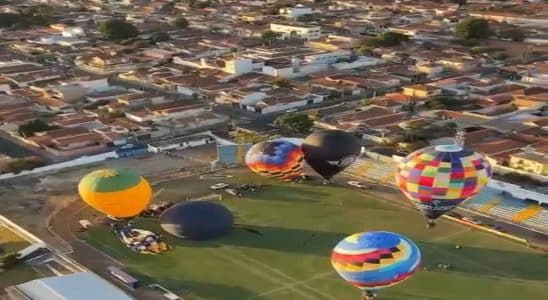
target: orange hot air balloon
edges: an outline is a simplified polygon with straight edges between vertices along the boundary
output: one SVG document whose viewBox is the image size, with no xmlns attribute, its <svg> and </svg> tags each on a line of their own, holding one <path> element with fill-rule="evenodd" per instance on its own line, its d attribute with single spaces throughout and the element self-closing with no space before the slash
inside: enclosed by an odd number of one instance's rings
<svg viewBox="0 0 548 300">
<path fill-rule="evenodd" d="M 78 186 L 78 190 L 81 197 L 88 205 L 103 213 L 114 217 L 123 218 L 127 218 L 136 216 L 147 207 L 152 197 L 152 190 L 150 185 L 147 180 L 130 170 L 124 169 L 105 169 L 92 172 L 83 177 Z"/>
</svg>

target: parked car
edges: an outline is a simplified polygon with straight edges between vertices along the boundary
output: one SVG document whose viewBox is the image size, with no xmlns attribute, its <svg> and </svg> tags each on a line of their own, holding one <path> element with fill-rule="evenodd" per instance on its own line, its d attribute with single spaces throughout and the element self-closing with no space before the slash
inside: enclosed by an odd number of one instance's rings
<svg viewBox="0 0 548 300">
<path fill-rule="evenodd" d="M 230 184 L 222 183 L 218 183 L 216 184 L 215 184 L 211 186 L 210 185 L 210 189 L 215 190 L 223 189 L 228 187 L 229 185 Z"/>
<path fill-rule="evenodd" d="M 242 193 L 235 189 L 225 189 L 225 193 L 226 192 L 230 195 L 237 197 L 242 197 L 243 195 Z"/>
<path fill-rule="evenodd" d="M 366 185 L 360 182 L 356 181 L 348 181 L 347 184 L 354 187 L 361 188 L 366 188 Z"/>
</svg>

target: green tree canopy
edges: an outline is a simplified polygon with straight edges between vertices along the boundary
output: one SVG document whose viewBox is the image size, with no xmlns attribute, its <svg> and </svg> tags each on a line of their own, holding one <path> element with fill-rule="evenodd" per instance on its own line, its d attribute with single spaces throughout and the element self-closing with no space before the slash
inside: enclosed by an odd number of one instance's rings
<svg viewBox="0 0 548 300">
<path fill-rule="evenodd" d="M 179 28 L 184 29 L 188 27 L 189 23 L 184 17 L 180 17 L 176 19 L 175 19 L 173 23 L 173 25 Z"/>
<path fill-rule="evenodd" d="M 460 6 L 466 5 L 467 4 L 467 0 L 451 0 L 451 2 L 452 2 L 459 5 Z"/>
<path fill-rule="evenodd" d="M 456 29 L 456 35 L 458 38 L 467 40 L 474 39 L 482 39 L 486 38 L 490 36 L 491 32 L 489 28 L 489 24 L 487 20 L 474 18 L 467 18 L 462 20 L 457 24 Z"/>
<path fill-rule="evenodd" d="M 374 47 L 386 47 L 397 46 L 401 44 L 403 42 L 405 42 L 409 40 L 408 36 L 404 34 L 393 32 L 385 32 L 378 35 L 372 40 L 367 41 L 367 46 Z"/>
<path fill-rule="evenodd" d="M 298 17 L 297 16 L 297 21 L 307 23 L 315 21 L 315 16 L 311 14 L 305 14 Z"/>
<path fill-rule="evenodd" d="M 6 269 L 6 270 L 11 268 L 18 264 L 20 260 L 19 261 L 19 256 L 18 252 L 10 252 L 0 257 L 0 269 Z"/>
<path fill-rule="evenodd" d="M 263 43 L 270 45 L 280 36 L 280 33 L 269 30 L 262 33 L 261 37 L 263 41 Z"/>
<path fill-rule="evenodd" d="M 139 34 L 137 28 L 133 25 L 122 20 L 118 19 L 114 19 L 112 20 L 106 21 L 101 24 L 99 29 L 102 34 L 106 39 L 115 40 L 126 39 L 135 37 Z"/>
<path fill-rule="evenodd" d="M 314 122 L 309 116 L 305 114 L 295 113 L 288 113 L 280 116 L 275 119 L 274 124 L 275 125 L 296 133 L 308 133 L 314 124 Z"/>
<path fill-rule="evenodd" d="M 163 32 L 156 32 L 152 34 L 150 40 L 152 43 L 156 43 L 170 40 L 171 39 L 169 35 L 165 32 L 161 31 Z"/>
<path fill-rule="evenodd" d="M 30 121 L 23 124 L 19 125 L 18 130 L 19 135 L 25 138 L 34 136 L 35 132 L 47 131 L 51 128 L 48 124 L 43 121 L 39 119 L 31 121 Z"/>
</svg>

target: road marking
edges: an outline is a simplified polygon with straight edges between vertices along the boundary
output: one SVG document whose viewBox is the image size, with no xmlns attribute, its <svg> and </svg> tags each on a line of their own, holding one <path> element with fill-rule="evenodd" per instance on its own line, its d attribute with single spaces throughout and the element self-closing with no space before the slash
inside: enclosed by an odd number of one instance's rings
<svg viewBox="0 0 548 300">
<path fill-rule="evenodd" d="M 240 259 L 246 260 L 251 263 L 261 266 L 266 269 L 275 274 L 292 282 L 298 282 L 296 279 L 286 274 L 280 270 L 264 263 L 258 260 L 252 258 L 236 250 L 223 247 L 226 251 L 240 256 Z M 328 299 L 337 300 L 338 299 L 330 295 L 304 284 L 301 284 L 303 288 L 307 289 L 308 291 L 313 292 L 324 297 Z"/>
<path fill-rule="evenodd" d="M 246 300 L 248 300 L 260 298 L 264 296 L 282 291 L 296 287 L 308 282 L 325 277 L 332 275 L 334 273 L 331 271 L 329 272 L 321 273 L 311 277 L 305 280 L 295 282 L 278 288 L 267 291 L 257 295 L 255 295 L 245 299 Z M 337 299 L 332 297 L 328 299 Z"/>
</svg>

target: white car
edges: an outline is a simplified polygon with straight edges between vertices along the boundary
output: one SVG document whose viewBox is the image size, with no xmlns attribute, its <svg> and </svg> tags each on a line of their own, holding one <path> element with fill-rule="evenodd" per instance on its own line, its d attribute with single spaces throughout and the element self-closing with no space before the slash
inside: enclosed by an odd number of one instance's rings
<svg viewBox="0 0 548 300">
<path fill-rule="evenodd" d="M 211 186 L 210 185 L 210 189 L 215 190 L 223 189 L 229 186 L 229 184 L 223 183 L 219 183 L 215 184 Z"/>
<path fill-rule="evenodd" d="M 360 188 L 364 188 L 366 187 L 363 183 L 356 181 L 348 181 L 347 184 L 354 187 Z"/>
</svg>

